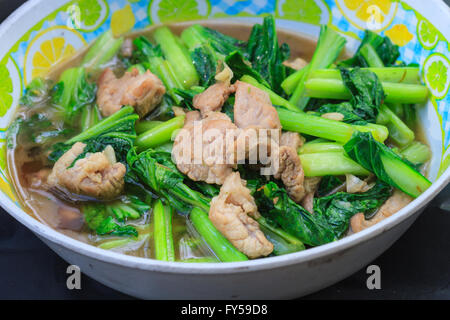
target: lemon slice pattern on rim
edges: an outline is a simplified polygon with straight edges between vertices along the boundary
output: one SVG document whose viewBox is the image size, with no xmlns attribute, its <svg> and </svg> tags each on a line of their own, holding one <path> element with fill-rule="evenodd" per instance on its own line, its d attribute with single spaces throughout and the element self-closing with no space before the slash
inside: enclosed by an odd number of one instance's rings
<svg viewBox="0 0 450 320">
<path fill-rule="evenodd" d="M 198 20 L 206 17 L 210 14 L 211 8 L 208 0 L 153 0 L 149 3 L 148 12 L 150 23 L 154 24 L 157 23 L 176 22 L 190 20 Z"/>
<path fill-rule="evenodd" d="M 424 63 L 424 82 L 426 83 L 434 97 L 437 99 L 443 99 L 447 94 L 449 90 L 450 84 L 450 62 L 448 58 L 443 55 L 439 53 L 434 53 L 429 56 Z"/>
<path fill-rule="evenodd" d="M 50 71 L 53 66 L 69 58 L 87 44 L 84 39 L 76 30 L 72 30 L 64 26 L 56 26 L 45 30 L 40 33 L 32 40 L 25 53 L 24 70 L 24 80 L 26 84 L 34 78 L 36 77 L 43 76 Z"/>
<path fill-rule="evenodd" d="M 336 4 L 339 10 L 350 23 L 360 30 L 369 29 L 381 31 L 387 28 L 394 19 L 398 6 L 398 0 L 336 0 Z"/>
<path fill-rule="evenodd" d="M 120 36 L 132 30 L 136 22 L 134 14 L 130 4 L 128 4 L 123 8 L 116 11 L 112 14 L 111 21 L 111 29 L 115 37 Z"/>
<path fill-rule="evenodd" d="M 440 37 L 439 38 L 439 33 L 435 27 L 430 23 L 424 19 L 420 19 L 417 25 L 417 33 L 418 39 L 422 46 L 426 49 L 431 50 L 436 47 L 439 41 Z"/>
<path fill-rule="evenodd" d="M 64 38 L 60 37 L 57 37 L 52 39 L 44 41 L 40 47 L 40 51 L 37 51 L 33 57 L 33 65 L 32 78 L 39 77 L 45 75 L 49 71 L 52 66 L 69 58 L 73 55 L 76 51 L 72 45 L 66 43 Z"/>
<path fill-rule="evenodd" d="M 385 32 L 385 33 L 390 39 L 393 43 L 400 46 L 404 46 L 410 42 L 414 37 L 414 35 L 410 32 L 409 31 L 406 25 L 402 24 L 396 24 L 390 29 Z"/>
<path fill-rule="evenodd" d="M 78 30 L 85 32 L 91 32 L 97 30 L 104 23 L 107 18 L 109 14 L 109 8 L 108 3 L 104 0 L 76 0 L 72 5 L 68 7 L 67 11 L 71 20 L 73 27 Z"/>
<path fill-rule="evenodd" d="M 298 21 L 310 24 L 319 25 L 328 23 L 330 16 L 328 10 L 329 10 L 325 3 L 322 2 L 322 0 L 281 0 L 277 2 L 276 13 L 277 17 L 285 19 Z"/>
</svg>

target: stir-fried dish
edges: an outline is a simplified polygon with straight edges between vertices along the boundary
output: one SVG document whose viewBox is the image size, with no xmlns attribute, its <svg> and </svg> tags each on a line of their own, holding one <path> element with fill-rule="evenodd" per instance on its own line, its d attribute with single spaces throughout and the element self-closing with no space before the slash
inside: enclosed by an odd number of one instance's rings
<svg viewBox="0 0 450 320">
<path fill-rule="evenodd" d="M 432 153 L 421 137 L 415 107 L 427 101 L 429 90 L 420 82 L 419 66 L 402 64 L 398 47 L 386 38 L 367 30 L 361 44 L 353 57 L 344 53 L 346 39 L 331 28 L 322 25 L 317 44 L 298 36 L 290 36 L 290 45 L 280 42 L 283 32 L 277 32 L 274 17 L 268 16 L 252 27 L 241 25 L 218 26 L 188 25 L 162 26 L 116 38 L 109 32 L 104 33 L 91 46 L 52 70 L 46 77 L 33 79 L 25 90 L 16 118 L 8 130 L 8 154 L 9 170 L 24 208 L 32 215 L 64 234 L 107 250 L 167 261 L 198 262 L 230 262 L 287 254 L 326 244 L 365 229 L 397 212 L 426 190 L 432 184 L 424 175 Z"/>
</svg>

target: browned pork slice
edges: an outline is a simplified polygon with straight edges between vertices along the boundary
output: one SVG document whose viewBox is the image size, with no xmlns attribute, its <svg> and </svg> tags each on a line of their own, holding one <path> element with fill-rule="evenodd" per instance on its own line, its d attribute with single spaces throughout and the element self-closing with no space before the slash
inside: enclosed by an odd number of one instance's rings
<svg viewBox="0 0 450 320">
<path fill-rule="evenodd" d="M 279 149 L 278 156 L 279 166 L 277 172 L 273 175 L 277 179 L 281 179 L 291 199 L 298 203 L 303 199 L 306 194 L 306 191 L 304 185 L 304 172 L 301 163 L 300 158 L 297 153 L 296 149 L 286 146 L 281 146 Z"/>
<path fill-rule="evenodd" d="M 314 211 L 314 197 L 317 190 L 319 186 L 321 179 L 321 177 L 306 177 L 304 180 L 304 186 L 306 195 L 304 197 L 301 202 L 301 204 L 305 209 L 311 213 L 315 212 Z"/>
<path fill-rule="evenodd" d="M 302 147 L 304 143 L 304 139 L 299 133 L 295 132 L 291 132 L 287 131 L 288 132 L 283 132 L 280 138 L 280 146 L 288 146 L 293 148 L 297 150 L 301 147 Z"/>
<path fill-rule="evenodd" d="M 218 82 L 210 87 L 202 93 L 196 95 L 193 100 L 193 104 L 194 108 L 200 110 L 203 117 L 206 117 L 208 113 L 212 112 L 216 112 L 220 111 L 223 105 L 228 98 L 230 94 L 234 91 L 234 87 L 224 82 Z"/>
<path fill-rule="evenodd" d="M 273 244 L 267 240 L 260 228 L 258 222 L 254 220 L 260 217 L 258 210 L 253 197 L 251 196 L 250 191 L 245 185 L 245 181 L 241 180 L 239 173 L 235 172 L 228 176 L 220 190 L 220 194 L 212 199 L 209 214 L 209 218 L 217 229 L 239 250 L 250 258 L 256 258 L 269 255 L 273 250 Z"/>
<path fill-rule="evenodd" d="M 379 209 L 375 216 L 368 220 L 366 220 L 363 213 L 359 213 L 353 216 L 350 221 L 351 223 L 351 227 L 353 232 L 359 232 L 389 217 L 409 204 L 413 199 L 409 196 L 399 190 L 395 190 L 393 194 Z"/>
<path fill-rule="evenodd" d="M 187 112 L 185 123 L 183 128 L 176 137 L 172 151 L 172 157 L 178 169 L 192 180 L 197 181 L 204 181 L 211 184 L 223 184 L 227 176 L 231 174 L 236 166 L 235 151 L 234 145 L 235 141 L 236 127 L 227 115 L 219 112 L 210 112 L 206 118 L 200 120 L 200 115 L 198 111 Z"/>
<path fill-rule="evenodd" d="M 107 151 L 95 153 L 87 155 L 85 158 L 77 160 L 74 165 L 70 167 L 75 159 L 81 154 L 86 146 L 85 144 L 78 142 L 56 162 L 50 175 L 47 182 L 52 187 L 59 188 L 63 188 L 75 194 L 84 195 L 100 199 L 111 199 L 117 197 L 122 191 L 124 187 L 124 178 L 126 171 L 125 166 L 121 163 L 112 163 Z"/>
<path fill-rule="evenodd" d="M 244 129 L 248 128 L 265 129 L 281 129 L 280 121 L 276 109 L 272 106 L 271 101 L 267 93 L 249 84 L 239 81 L 234 84 L 236 91 L 234 109 L 234 120 L 237 127 Z"/>
<path fill-rule="evenodd" d="M 286 132 L 281 135 L 279 148 L 273 155 L 273 161 L 278 161 L 279 165 L 274 175 L 275 179 L 281 179 L 289 195 L 295 202 L 299 203 L 307 193 L 304 186 L 304 173 L 299 156 L 297 152 L 298 149 L 302 143 L 300 135 L 290 132 Z"/>
<path fill-rule="evenodd" d="M 148 114 L 161 102 L 162 98 L 166 91 L 164 86 L 160 79 L 149 71 L 142 74 L 135 68 L 130 72 L 126 72 L 121 78 L 117 78 L 111 69 L 107 68 L 100 77 L 98 83 L 97 102 L 101 111 L 102 115 L 106 117 L 111 115 L 120 110 L 122 106 L 127 105 L 132 106 L 141 118 Z"/>
</svg>

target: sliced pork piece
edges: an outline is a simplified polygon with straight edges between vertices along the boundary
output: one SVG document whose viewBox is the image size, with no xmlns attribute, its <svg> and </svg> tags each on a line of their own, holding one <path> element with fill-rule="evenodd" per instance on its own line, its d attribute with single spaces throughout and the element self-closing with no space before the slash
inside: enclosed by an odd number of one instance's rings
<svg viewBox="0 0 450 320">
<path fill-rule="evenodd" d="M 302 69 L 307 66 L 308 62 L 305 60 L 299 57 L 296 58 L 292 60 L 284 61 L 283 64 L 284 65 L 291 68 L 295 70 L 299 70 Z"/>
<path fill-rule="evenodd" d="M 164 85 L 156 76 L 149 71 L 141 75 L 136 68 L 130 72 L 126 72 L 122 78 L 117 78 L 111 69 L 107 68 L 100 77 L 98 81 L 97 102 L 102 115 L 106 117 L 111 115 L 120 110 L 122 106 L 127 105 L 132 106 L 141 118 L 148 114 L 161 102 L 162 98 L 166 91 Z"/>
<path fill-rule="evenodd" d="M 48 184 L 52 187 L 65 189 L 75 194 L 88 196 L 100 199 L 111 199 L 120 195 L 124 187 L 124 178 L 126 171 L 126 167 L 121 163 L 112 163 L 107 155 L 103 152 L 88 154 L 85 158 L 77 160 L 74 165 L 70 167 L 75 159 L 81 154 L 86 146 L 85 144 L 78 142 L 56 162 L 50 175 L 47 180 Z"/>
<path fill-rule="evenodd" d="M 399 190 L 395 190 L 392 196 L 381 206 L 376 214 L 370 219 L 366 220 L 363 213 L 359 213 L 353 216 L 350 221 L 351 225 L 352 231 L 356 233 L 361 231 L 389 217 L 393 214 L 397 212 L 409 204 L 412 200 L 414 199 Z"/>
<path fill-rule="evenodd" d="M 236 91 L 234 109 L 234 120 L 237 127 L 244 129 L 248 128 L 263 129 L 281 129 L 280 121 L 276 109 L 272 106 L 271 101 L 267 93 L 249 84 L 239 81 L 234 84 Z"/>
<path fill-rule="evenodd" d="M 274 177 L 277 179 L 281 179 L 289 195 L 295 202 L 299 203 L 307 193 L 304 186 L 304 173 L 299 156 L 297 151 L 302 142 L 300 135 L 290 132 L 286 132 L 281 135 L 280 142 L 280 146 L 271 150 L 275 151 L 271 156 L 274 164 L 277 160 L 279 165 L 275 169 Z"/>
<path fill-rule="evenodd" d="M 301 163 L 300 158 L 297 153 L 297 150 L 287 146 L 281 146 L 278 153 L 279 165 L 278 169 L 274 176 L 277 179 L 281 179 L 291 199 L 298 203 L 303 199 L 306 194 L 306 191 L 304 185 L 304 172 Z"/>
<path fill-rule="evenodd" d="M 199 112 L 196 111 L 187 113 L 184 127 L 176 137 L 172 151 L 172 157 L 178 169 L 192 180 L 197 181 L 204 181 L 210 184 L 217 184 L 222 185 L 227 177 L 233 172 L 233 168 L 236 168 L 235 149 L 234 145 L 235 141 L 236 127 L 231 121 L 229 117 L 222 113 L 218 112 L 210 112 L 207 117 L 201 120 Z"/>
<path fill-rule="evenodd" d="M 306 194 L 302 200 L 301 203 L 302 206 L 311 213 L 315 212 L 314 211 L 314 197 L 319 185 L 322 178 L 320 177 L 306 177 L 304 180 L 304 186 Z"/>
<path fill-rule="evenodd" d="M 80 231 L 84 224 L 84 217 L 80 210 L 76 208 L 66 206 L 62 206 L 58 208 L 58 215 L 59 221 L 57 227 L 61 229 L 66 229 L 76 231 Z"/>
<path fill-rule="evenodd" d="M 283 132 L 280 138 L 280 146 L 288 146 L 293 148 L 297 150 L 301 147 L 303 146 L 305 140 L 299 133 L 295 132 Z"/>
<path fill-rule="evenodd" d="M 235 172 L 228 176 L 220 190 L 220 194 L 212 199 L 209 214 L 209 218 L 215 226 L 235 247 L 250 258 L 256 258 L 269 255 L 273 250 L 273 244 L 268 241 L 260 229 L 258 222 L 252 218 L 258 219 L 260 215 L 254 200 L 250 193 L 250 191 L 245 185 L 245 181 L 241 180 L 239 173 Z"/>
<path fill-rule="evenodd" d="M 234 92 L 234 87 L 224 82 L 218 82 L 210 87 L 202 93 L 196 95 L 193 100 L 193 107 L 201 111 L 202 117 L 206 117 L 210 112 L 216 112 L 220 111 L 223 105 L 226 101 L 231 93 Z"/>
</svg>

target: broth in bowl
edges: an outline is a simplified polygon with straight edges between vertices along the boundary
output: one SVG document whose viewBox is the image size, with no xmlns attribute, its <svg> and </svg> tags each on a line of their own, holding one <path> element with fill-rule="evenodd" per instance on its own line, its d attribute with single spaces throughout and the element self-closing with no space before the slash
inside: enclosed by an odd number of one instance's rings
<svg viewBox="0 0 450 320">
<path fill-rule="evenodd" d="M 108 31 L 72 59 L 53 68 L 47 76 L 32 80 L 21 100 L 16 119 L 8 131 L 8 168 L 21 203 L 29 214 L 66 235 L 102 248 L 136 256 L 168 261 L 197 262 L 231 262 L 292 253 L 331 242 L 369 227 L 398 211 L 427 189 L 431 184 L 425 176 L 431 151 L 421 136 L 415 108 L 427 100 L 428 90 L 420 81 L 419 68 L 400 64 L 398 47 L 387 38 L 368 31 L 357 52 L 351 56 L 344 55 L 345 39 L 330 28 L 322 27 L 318 42 L 300 35 L 276 29 L 274 17 L 269 16 L 259 25 L 225 23 L 179 24 L 155 27 L 117 38 Z"/>
</svg>

